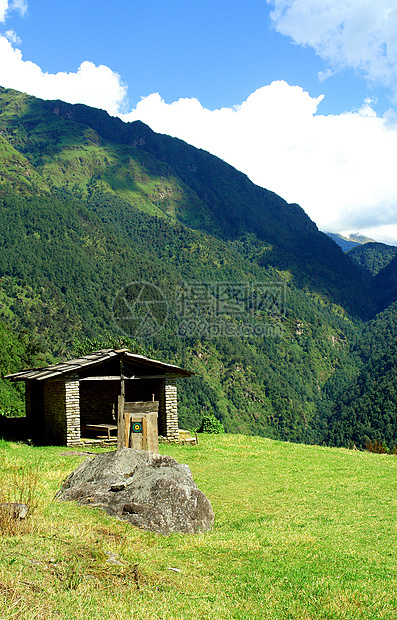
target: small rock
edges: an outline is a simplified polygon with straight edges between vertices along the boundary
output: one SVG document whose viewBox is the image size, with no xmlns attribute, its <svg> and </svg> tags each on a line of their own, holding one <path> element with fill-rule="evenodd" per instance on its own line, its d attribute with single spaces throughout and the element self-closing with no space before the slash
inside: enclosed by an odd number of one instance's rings
<svg viewBox="0 0 397 620">
<path fill-rule="evenodd" d="M 0 510 L 4 513 L 8 513 L 11 518 L 16 519 L 25 519 L 27 516 L 29 508 L 26 504 L 18 503 L 10 503 L 4 502 L 0 504 Z"/>
<path fill-rule="evenodd" d="M 124 490 L 126 485 L 125 482 L 121 482 L 121 483 L 112 484 L 110 488 L 110 491 L 114 492 L 118 492 Z"/>
<path fill-rule="evenodd" d="M 117 558 L 114 553 L 110 552 L 106 552 L 106 553 L 108 556 L 107 563 L 109 563 L 115 565 L 123 566 L 123 562 L 122 562 L 118 559 Z"/>
</svg>

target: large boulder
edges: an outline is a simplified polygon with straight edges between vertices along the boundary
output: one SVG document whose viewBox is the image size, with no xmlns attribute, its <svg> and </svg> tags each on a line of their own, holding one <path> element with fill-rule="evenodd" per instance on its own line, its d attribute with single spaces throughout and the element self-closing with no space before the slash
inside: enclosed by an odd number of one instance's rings
<svg viewBox="0 0 397 620">
<path fill-rule="evenodd" d="M 86 460 L 69 476 L 55 497 L 60 500 L 76 500 L 79 504 L 101 508 L 107 512 L 140 528 L 166 535 L 175 532 L 191 533 L 206 532 L 211 529 L 214 521 L 214 515 L 210 502 L 193 481 L 190 469 L 187 465 L 179 464 L 170 457 L 131 448 L 123 448 L 119 450 L 100 454 Z"/>
</svg>

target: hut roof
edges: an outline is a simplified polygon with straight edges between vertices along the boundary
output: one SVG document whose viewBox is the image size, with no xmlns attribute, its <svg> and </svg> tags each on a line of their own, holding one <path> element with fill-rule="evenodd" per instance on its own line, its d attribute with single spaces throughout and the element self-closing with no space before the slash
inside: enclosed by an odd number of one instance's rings
<svg viewBox="0 0 397 620">
<path fill-rule="evenodd" d="M 6 378 L 16 381 L 33 380 L 31 379 L 42 380 L 52 378 L 66 374 L 75 374 L 113 359 L 122 356 L 125 362 L 131 362 L 136 365 L 156 370 L 167 376 L 174 376 L 189 377 L 192 373 L 175 365 L 169 364 L 140 355 L 132 353 L 127 349 L 103 349 L 84 356 L 50 366 L 30 369 L 7 375 Z"/>
</svg>

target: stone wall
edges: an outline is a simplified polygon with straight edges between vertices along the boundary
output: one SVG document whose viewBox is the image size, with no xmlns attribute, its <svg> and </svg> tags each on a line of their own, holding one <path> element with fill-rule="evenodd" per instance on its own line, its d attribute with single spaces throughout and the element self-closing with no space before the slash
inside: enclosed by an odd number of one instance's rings
<svg viewBox="0 0 397 620">
<path fill-rule="evenodd" d="M 50 379 L 45 381 L 44 388 L 45 434 L 47 438 L 58 444 L 65 444 L 70 446 L 79 444 L 81 439 L 80 432 L 79 380 L 77 376 L 66 376 L 59 379 Z"/>
<path fill-rule="evenodd" d="M 176 381 L 173 379 L 165 379 L 163 388 L 160 394 L 159 405 L 159 430 L 160 434 L 172 440 L 179 441 L 178 413 L 177 408 L 177 390 Z"/>
<path fill-rule="evenodd" d="M 66 407 L 65 411 L 66 415 L 66 428 L 67 440 L 66 442 L 67 446 L 77 445 L 81 443 L 80 403 L 79 379 L 78 376 L 69 376 L 65 378 L 65 399 Z"/>
</svg>

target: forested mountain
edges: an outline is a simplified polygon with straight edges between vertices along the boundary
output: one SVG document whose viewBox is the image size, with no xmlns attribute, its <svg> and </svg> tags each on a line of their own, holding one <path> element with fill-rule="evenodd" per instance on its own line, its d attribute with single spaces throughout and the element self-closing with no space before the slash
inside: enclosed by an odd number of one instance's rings
<svg viewBox="0 0 397 620">
<path fill-rule="evenodd" d="M 155 133 L 139 121 L 126 124 L 102 111 L 82 105 L 72 105 L 57 101 L 43 101 L 12 91 L 0 89 L 0 132 L 10 146 L 4 153 L 4 178 L 9 179 L 18 192 L 32 190 L 44 194 L 47 187 L 67 189 L 82 201 L 97 196 L 118 196 L 127 203 L 121 215 L 128 215 L 128 205 L 145 213 L 183 224 L 190 228 L 208 233 L 213 237 L 229 241 L 240 239 L 249 233 L 255 237 L 255 250 L 262 265 L 272 265 L 291 273 L 292 279 L 307 282 L 354 313 L 368 316 L 368 291 L 362 275 L 326 235 L 319 232 L 316 226 L 298 205 L 291 205 L 275 194 L 254 185 L 246 176 L 207 152 L 194 148 L 179 140 Z M 15 148 L 23 161 L 15 157 Z"/>
<path fill-rule="evenodd" d="M 360 370 L 345 391 L 341 392 L 339 398 L 329 409 L 326 440 L 333 445 L 348 446 L 354 445 L 362 449 L 372 442 L 386 443 L 389 448 L 397 446 L 397 302 L 394 303 L 363 327 L 355 347 L 362 364 Z"/>
<path fill-rule="evenodd" d="M 349 257 L 351 258 L 364 269 L 368 276 L 372 277 L 378 274 L 382 269 L 388 265 L 397 254 L 397 247 L 377 242 L 368 242 L 368 243 L 357 246 L 348 252 Z"/>
<path fill-rule="evenodd" d="M 102 111 L 85 106 L 40 100 L 17 92 L 0 88 L 0 318 L 8 352 L 2 371 L 67 357 L 83 338 L 131 336 L 162 360 L 183 365 L 197 374 L 180 386 L 180 422 L 189 428 L 199 425 L 203 412 L 213 411 L 229 431 L 258 434 L 275 438 L 312 442 L 335 441 L 330 428 L 342 413 L 334 409 L 365 367 L 365 351 L 358 346 L 361 330 L 377 313 L 372 279 L 305 215 L 301 208 L 250 182 L 248 178 L 217 158 L 176 139 L 156 134 L 141 122 L 126 124 Z M 4 412 L 22 408 L 21 395 L 3 381 L 0 393 L 0 406 Z M 147 296 L 137 315 L 136 298 L 149 293 L 159 315 L 148 314 Z M 351 439 L 347 432 L 335 440 L 344 445 Z"/>
</svg>

